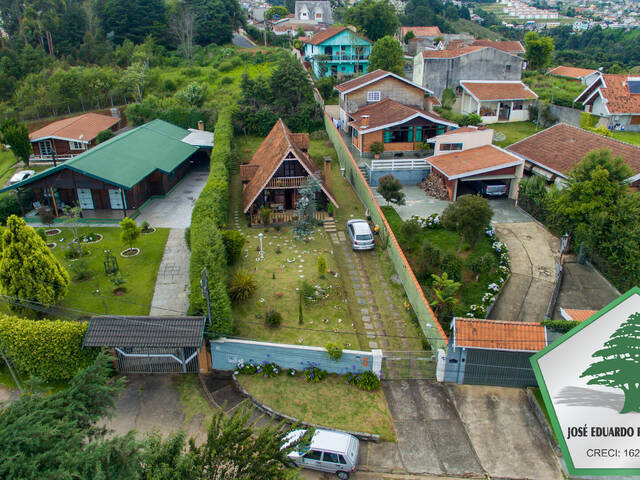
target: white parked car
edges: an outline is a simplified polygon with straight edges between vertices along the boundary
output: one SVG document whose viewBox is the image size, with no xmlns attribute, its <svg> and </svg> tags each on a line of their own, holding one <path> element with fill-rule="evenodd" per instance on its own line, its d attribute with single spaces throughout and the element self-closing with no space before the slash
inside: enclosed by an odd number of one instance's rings
<svg viewBox="0 0 640 480">
<path fill-rule="evenodd" d="M 17 172 L 10 178 L 9 183 L 11 185 L 18 183 L 32 176 L 36 173 L 34 170 L 23 170 L 18 172 Z"/>
<path fill-rule="evenodd" d="M 347 229 L 351 242 L 352 248 L 355 250 L 369 250 L 375 248 L 374 237 L 368 222 L 366 220 L 358 219 L 355 219 L 347 221 Z"/>
<path fill-rule="evenodd" d="M 340 480 L 347 480 L 357 467 L 359 454 L 359 439 L 349 434 L 322 429 L 316 429 L 309 445 L 292 452 L 287 455 L 295 465 L 305 468 L 332 473 L 334 472 Z M 306 430 L 295 430 L 288 435 L 282 448 L 286 447 L 303 436 Z"/>
</svg>

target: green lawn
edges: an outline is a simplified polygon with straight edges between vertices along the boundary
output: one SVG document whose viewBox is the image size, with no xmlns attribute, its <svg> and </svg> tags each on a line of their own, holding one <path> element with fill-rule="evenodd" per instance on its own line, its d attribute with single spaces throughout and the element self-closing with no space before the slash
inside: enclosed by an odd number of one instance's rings
<svg viewBox="0 0 640 480">
<path fill-rule="evenodd" d="M 303 421 L 333 428 L 378 434 L 383 441 L 395 441 L 396 437 L 388 411 L 384 394 L 381 389 L 371 392 L 366 392 L 348 384 L 342 376 L 330 375 L 319 383 L 309 383 L 299 374 L 295 377 L 283 375 L 272 378 L 265 378 L 259 375 L 239 375 L 238 380 L 255 399 L 276 410 L 295 417 Z"/>
<path fill-rule="evenodd" d="M 490 128 L 497 132 L 501 132 L 506 136 L 505 140 L 499 141 L 494 141 L 493 143 L 503 148 L 523 139 L 532 135 L 538 131 L 542 130 L 542 128 L 538 128 L 534 123 L 530 121 L 520 122 L 498 123 L 492 124 L 487 128 Z"/>
<path fill-rule="evenodd" d="M 400 231 L 403 221 L 393 207 L 385 205 L 382 209 L 408 260 L 415 273 L 415 266 L 419 260 L 420 246 L 427 239 L 442 251 L 443 255 L 450 254 L 458 256 L 463 261 L 462 286 L 457 296 L 459 300 L 458 304 L 454 307 L 454 315 L 463 316 L 468 312 L 469 306 L 474 304 L 481 305 L 483 296 L 486 292 L 486 287 L 492 280 L 495 269 L 487 274 L 483 274 L 476 280 L 475 276 L 466 266 L 466 262 L 486 254 L 495 255 L 489 238 L 483 235 L 477 242 L 472 250 L 468 244 L 464 242 L 460 253 L 456 252 L 461 238 L 458 233 L 439 228 L 433 229 L 423 229 L 419 235 L 409 240 L 404 238 Z M 418 278 L 427 298 L 431 298 L 431 278 Z M 495 266 L 497 269 L 498 263 L 496 258 Z"/>
<path fill-rule="evenodd" d="M 526 84 L 538 95 L 540 100 L 568 107 L 581 108 L 579 103 L 574 105 L 573 101 L 586 87 L 579 82 L 559 77 L 552 76 L 535 72 L 523 72 L 522 81 Z"/>
<path fill-rule="evenodd" d="M 169 229 L 158 229 L 155 233 L 141 235 L 134 245 L 142 250 L 140 254 L 134 257 L 124 258 L 119 254 L 124 248 L 120 240 L 120 229 L 111 227 L 94 228 L 90 227 L 80 227 L 80 235 L 92 232 L 103 235 L 103 240 L 94 244 L 85 244 L 85 248 L 91 253 L 85 258 L 93 275 L 90 279 L 72 283 L 65 298 L 59 305 L 69 308 L 97 314 L 116 314 L 149 315 L 157 274 L 169 232 Z M 113 294 L 114 287 L 104 272 L 104 252 L 108 248 L 116 256 L 120 270 L 126 281 L 123 286 L 128 290 L 121 297 Z M 65 227 L 60 235 L 47 237 L 47 241 L 58 243 L 52 251 L 65 267 L 69 268 L 71 261 L 64 258 L 64 252 L 68 247 L 66 243 L 72 241 L 72 231 Z"/>
<path fill-rule="evenodd" d="M 624 142 L 640 146 L 640 132 L 632 132 L 624 131 L 626 132 L 616 131 L 611 131 L 611 137 Z"/>
<path fill-rule="evenodd" d="M 15 173 L 17 160 L 11 151 L 0 151 L 0 186 L 4 186 L 8 181 L 12 174 Z"/>
</svg>

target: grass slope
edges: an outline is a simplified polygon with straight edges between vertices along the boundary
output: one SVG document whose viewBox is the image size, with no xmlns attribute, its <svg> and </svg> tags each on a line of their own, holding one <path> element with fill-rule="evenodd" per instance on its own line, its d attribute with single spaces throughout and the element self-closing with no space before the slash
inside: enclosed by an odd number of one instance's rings
<svg viewBox="0 0 640 480">
<path fill-rule="evenodd" d="M 494 140 L 494 144 L 503 148 L 523 139 L 532 135 L 537 132 L 542 130 L 542 128 L 538 128 L 533 122 L 528 121 L 524 122 L 520 122 L 498 123 L 492 124 L 488 127 L 499 133 L 500 132 L 506 136 L 505 140 L 499 141 Z"/>
</svg>

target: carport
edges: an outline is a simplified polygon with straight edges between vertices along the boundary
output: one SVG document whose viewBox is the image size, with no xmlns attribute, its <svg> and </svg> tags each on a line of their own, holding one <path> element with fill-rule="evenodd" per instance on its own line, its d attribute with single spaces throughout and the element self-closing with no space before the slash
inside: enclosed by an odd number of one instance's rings
<svg viewBox="0 0 640 480">
<path fill-rule="evenodd" d="M 469 192 L 469 182 L 489 180 L 497 180 L 504 181 L 508 187 L 508 197 L 514 200 L 517 196 L 518 184 L 523 174 L 523 160 L 513 154 L 493 145 L 486 145 L 469 149 L 435 155 L 429 159 L 432 166 L 432 174 L 436 174 L 443 179 L 451 201 L 455 201 L 458 195 Z"/>
<path fill-rule="evenodd" d="M 104 347 L 112 349 L 120 373 L 198 373 L 200 365 L 206 369 L 207 357 L 203 342 L 205 323 L 205 317 L 159 317 L 137 316 L 97 316 L 91 318 L 82 347 Z"/>
</svg>

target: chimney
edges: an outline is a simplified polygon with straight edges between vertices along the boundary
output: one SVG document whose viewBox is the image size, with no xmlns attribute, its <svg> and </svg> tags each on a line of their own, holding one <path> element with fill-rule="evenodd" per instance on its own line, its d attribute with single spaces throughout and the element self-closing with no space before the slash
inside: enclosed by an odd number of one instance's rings
<svg viewBox="0 0 640 480">
<path fill-rule="evenodd" d="M 324 182 L 327 188 L 331 189 L 331 157 L 327 156 L 324 156 Z"/>
<path fill-rule="evenodd" d="M 366 128 L 369 126 L 369 115 L 362 115 L 361 118 L 361 128 L 365 129 Z"/>
<path fill-rule="evenodd" d="M 113 118 L 117 118 L 120 119 L 121 117 L 120 112 L 117 107 L 116 109 L 115 107 L 110 109 L 110 114 Z"/>
<path fill-rule="evenodd" d="M 202 121 L 198 121 L 198 129 L 202 131 L 204 131 L 204 122 Z"/>
</svg>

